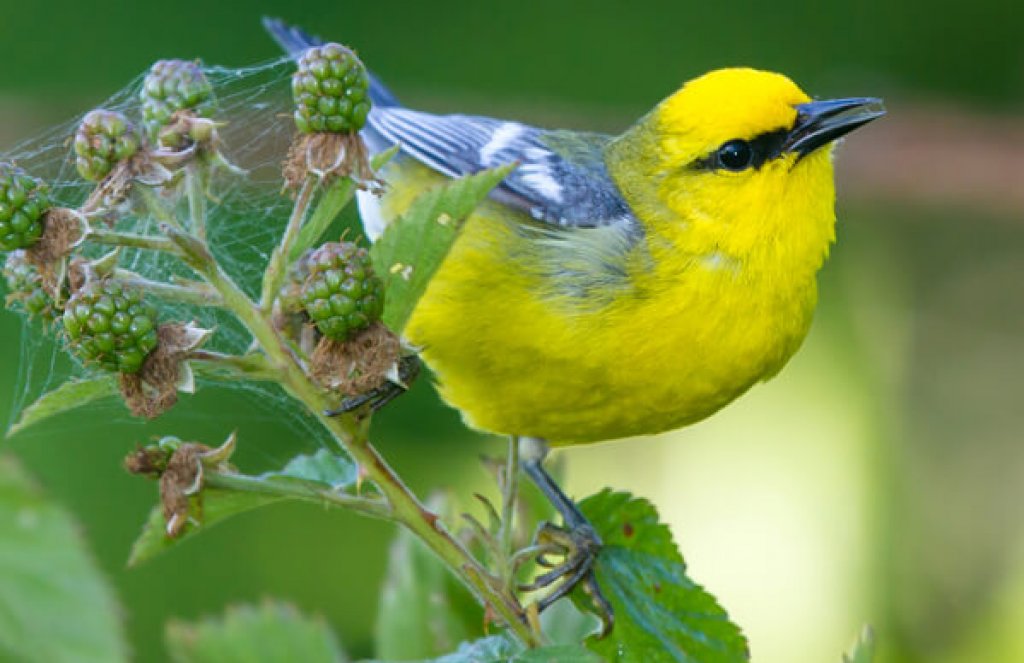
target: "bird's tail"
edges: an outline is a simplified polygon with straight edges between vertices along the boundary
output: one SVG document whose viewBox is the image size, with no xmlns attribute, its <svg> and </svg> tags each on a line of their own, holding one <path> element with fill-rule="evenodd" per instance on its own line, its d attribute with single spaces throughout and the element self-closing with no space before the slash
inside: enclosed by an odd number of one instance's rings
<svg viewBox="0 0 1024 663">
<path fill-rule="evenodd" d="M 295 59 L 309 48 L 324 43 L 321 38 L 309 34 L 300 28 L 288 25 L 280 19 L 268 17 L 264 17 L 262 22 L 265 29 L 284 50 Z M 401 106 L 397 99 L 371 71 L 369 77 L 369 94 L 372 105 L 378 107 Z"/>
</svg>

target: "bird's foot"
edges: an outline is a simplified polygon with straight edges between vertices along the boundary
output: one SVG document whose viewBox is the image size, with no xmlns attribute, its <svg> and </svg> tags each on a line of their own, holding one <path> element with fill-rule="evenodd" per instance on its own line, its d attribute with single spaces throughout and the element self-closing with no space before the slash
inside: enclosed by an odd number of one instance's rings
<svg viewBox="0 0 1024 663">
<path fill-rule="evenodd" d="M 542 612 L 556 601 L 567 595 L 577 586 L 583 589 L 591 599 L 602 622 L 602 628 L 599 637 L 603 637 L 611 631 L 614 621 L 613 609 L 599 587 L 594 574 L 593 567 L 603 543 L 590 523 L 582 523 L 573 527 L 561 527 L 548 523 L 543 523 L 535 536 L 535 549 L 540 550 L 535 559 L 538 565 L 549 570 L 536 577 L 533 582 L 520 586 L 519 590 L 529 592 L 553 588 L 550 592 L 537 602 L 538 612 Z M 552 557 L 561 557 L 559 562 L 552 561 Z"/>
<path fill-rule="evenodd" d="M 338 407 L 324 412 L 324 416 L 335 416 L 359 410 L 368 405 L 371 412 L 376 412 L 396 398 L 407 391 L 411 382 L 416 378 L 420 370 L 420 361 L 416 355 L 409 355 L 399 359 L 398 364 L 397 379 L 389 379 L 379 386 L 365 393 L 343 399 Z"/>
</svg>

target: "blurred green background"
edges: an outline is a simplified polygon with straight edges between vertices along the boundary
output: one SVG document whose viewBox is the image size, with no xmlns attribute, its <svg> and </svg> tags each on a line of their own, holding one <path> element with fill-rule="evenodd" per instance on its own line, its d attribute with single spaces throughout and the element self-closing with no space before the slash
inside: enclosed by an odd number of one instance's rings
<svg viewBox="0 0 1024 663">
<path fill-rule="evenodd" d="M 51 0 L 45 3 L 4 3 L 0 40 L 0 150 L 82 112 L 122 87 L 159 57 L 200 57 L 206 62 L 238 67 L 278 55 L 257 19 L 275 14 L 353 46 L 407 103 L 429 110 L 491 113 L 544 124 L 616 131 L 692 76 L 718 66 L 741 64 L 785 71 L 814 96 L 885 96 L 891 116 L 851 137 L 839 156 L 839 241 L 821 278 L 821 310 L 805 347 L 783 374 L 707 422 L 683 431 L 631 444 L 598 445 L 565 453 L 569 492 L 581 496 L 608 484 L 652 498 L 672 525 L 693 576 L 715 593 L 750 637 L 755 662 L 833 661 L 863 622 L 875 624 L 884 663 L 1024 660 L 1024 321 L 1024 41 L 1018 37 L 1019 11 L 1003 0 L 840 3 L 782 3 L 582 2 L 224 2 L 127 3 Z M 119 461 L 135 443 L 165 432 L 214 442 L 237 427 L 242 444 L 238 464 L 255 471 L 281 462 L 309 442 L 245 392 L 211 389 L 188 399 L 154 425 L 135 424 L 114 404 L 64 418 L 1 444 L 21 458 L 43 485 L 77 516 L 100 565 L 116 587 L 137 661 L 163 661 L 162 630 L 167 618 L 213 614 L 229 603 L 274 595 L 327 618 L 353 655 L 368 655 L 390 527 L 306 506 L 278 505 L 239 518 L 138 569 L 124 569 L 128 549 L 155 497 L 155 485 L 125 475 Z M 376 422 L 375 436 L 401 473 L 421 492 L 450 484 L 466 495 L 487 483 L 476 457 L 503 447 L 466 432 L 423 381 Z M 0 314 L 0 420 L 12 418 L 25 328 L 17 315 Z"/>
</svg>

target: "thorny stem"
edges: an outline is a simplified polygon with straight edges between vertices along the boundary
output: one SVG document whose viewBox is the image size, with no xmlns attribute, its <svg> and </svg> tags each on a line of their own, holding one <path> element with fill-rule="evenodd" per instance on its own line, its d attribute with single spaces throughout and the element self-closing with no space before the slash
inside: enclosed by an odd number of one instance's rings
<svg viewBox="0 0 1024 663">
<path fill-rule="evenodd" d="M 255 477 L 238 474 L 205 471 L 203 475 L 204 484 L 211 487 L 297 499 L 323 505 L 336 506 L 352 510 L 366 516 L 379 519 L 389 520 L 393 518 L 389 505 L 381 499 L 354 495 L 299 482 L 271 482 Z"/>
<path fill-rule="evenodd" d="M 266 313 L 270 311 L 274 301 L 284 283 L 291 260 L 292 248 L 295 244 L 311 203 L 318 181 L 314 176 L 308 174 L 297 195 L 290 218 L 283 234 L 279 245 L 274 251 L 266 269 L 260 305 L 261 310 Z"/>
<path fill-rule="evenodd" d="M 322 389 L 311 381 L 288 346 L 275 330 L 269 319 L 270 309 L 257 306 L 223 270 L 203 243 L 195 237 L 180 230 L 180 224 L 164 224 L 162 230 L 179 251 L 182 259 L 220 293 L 225 308 L 233 313 L 249 329 L 267 357 L 269 371 L 278 371 L 280 384 L 311 411 L 331 434 L 339 448 L 356 462 L 364 476 L 378 487 L 390 506 L 392 518 L 416 534 L 483 603 L 508 626 L 517 639 L 530 648 L 539 646 L 541 638 L 531 625 L 518 599 L 499 579 L 493 577 L 417 498 L 366 438 L 366 428 L 351 415 L 329 417 L 324 414 L 334 405 Z M 292 217 L 301 219 L 305 212 L 298 208 L 309 205 L 300 193 Z"/>
<path fill-rule="evenodd" d="M 515 569 L 511 564 L 511 560 L 514 550 L 514 525 L 515 503 L 518 492 L 519 458 L 519 436 L 510 436 L 508 443 L 508 454 L 501 483 L 502 499 L 502 505 L 501 528 L 499 534 L 499 545 L 502 552 L 503 567 L 502 572 L 508 588 L 513 586 Z"/>
</svg>

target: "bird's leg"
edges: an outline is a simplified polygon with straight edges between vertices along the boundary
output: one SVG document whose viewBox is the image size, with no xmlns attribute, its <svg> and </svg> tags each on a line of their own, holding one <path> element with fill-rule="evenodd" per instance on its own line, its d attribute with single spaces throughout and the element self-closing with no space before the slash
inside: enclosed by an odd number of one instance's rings
<svg viewBox="0 0 1024 663">
<path fill-rule="evenodd" d="M 553 591 L 538 602 L 538 610 L 542 611 L 567 594 L 578 585 L 585 590 L 597 606 L 602 622 L 602 637 L 611 631 L 614 620 L 613 609 L 602 593 L 592 570 L 603 543 L 594 528 L 571 499 L 566 495 L 543 467 L 543 461 L 548 451 L 548 445 L 543 439 L 522 437 L 520 449 L 521 466 L 527 475 L 547 498 L 563 518 L 563 525 L 559 527 L 548 523 L 543 523 L 535 537 L 535 545 L 542 550 L 537 559 L 539 565 L 552 569 L 539 576 L 532 583 L 519 587 L 523 591 L 533 591 L 557 585 Z M 564 554 L 564 560 L 555 566 L 547 559 L 547 553 L 554 549 Z"/>
<path fill-rule="evenodd" d="M 343 399 L 337 408 L 323 412 L 325 416 L 335 416 L 354 411 L 368 404 L 374 413 L 402 394 L 408 389 L 408 385 L 416 378 L 420 370 L 420 361 L 416 355 L 409 355 L 398 359 L 398 382 L 389 379 L 379 386 L 365 393 Z"/>
</svg>

